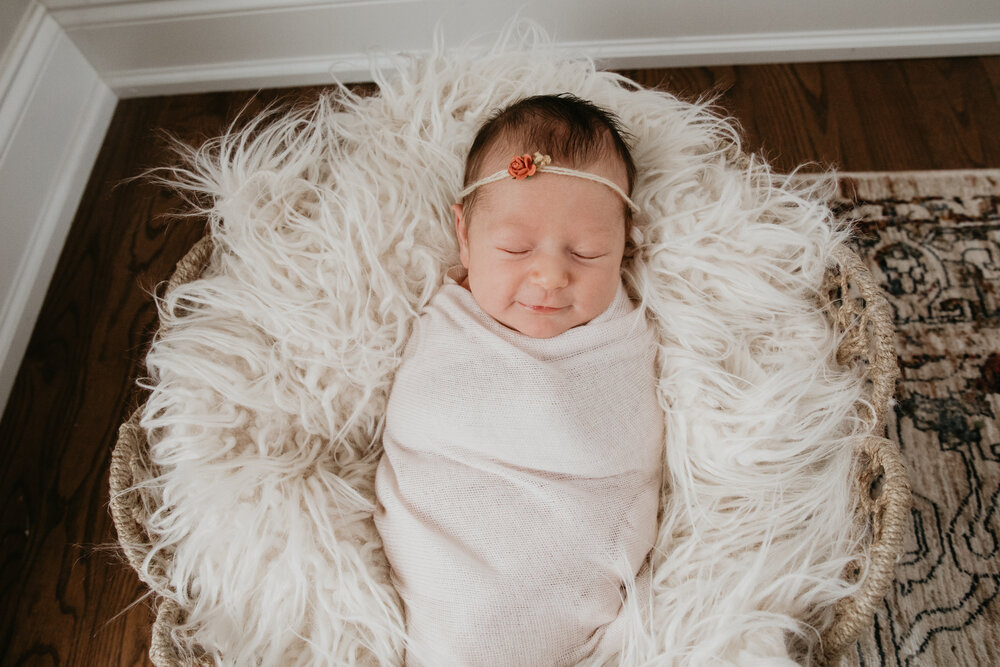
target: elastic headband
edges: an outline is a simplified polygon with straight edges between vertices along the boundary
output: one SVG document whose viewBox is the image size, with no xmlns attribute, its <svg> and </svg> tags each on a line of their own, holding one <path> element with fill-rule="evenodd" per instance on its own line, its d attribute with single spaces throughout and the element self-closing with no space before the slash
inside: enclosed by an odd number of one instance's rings
<svg viewBox="0 0 1000 667">
<path fill-rule="evenodd" d="M 476 181 L 465 188 L 459 193 L 459 199 L 462 199 L 481 186 L 502 180 L 508 176 L 516 180 L 523 180 L 539 172 L 558 174 L 580 178 L 602 184 L 608 187 L 618 194 L 634 213 L 638 213 L 640 209 L 618 185 L 606 178 L 583 171 L 552 165 L 550 156 L 536 152 L 533 156 L 526 154 L 514 157 L 505 171 L 500 171 Z"/>
</svg>

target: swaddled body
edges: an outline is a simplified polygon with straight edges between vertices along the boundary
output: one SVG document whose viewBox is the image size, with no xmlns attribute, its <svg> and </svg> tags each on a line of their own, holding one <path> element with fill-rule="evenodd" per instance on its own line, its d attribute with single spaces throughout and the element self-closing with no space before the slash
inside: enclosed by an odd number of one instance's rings
<svg viewBox="0 0 1000 667">
<path fill-rule="evenodd" d="M 657 404 L 654 335 L 642 312 L 634 308 L 622 287 L 621 263 L 635 205 L 629 197 L 636 170 L 615 118 L 605 110 L 572 96 L 540 96 L 513 103 L 482 126 L 469 152 L 464 189 L 454 207 L 462 266 L 431 300 L 408 342 L 389 400 L 376 490 L 380 503 L 375 519 L 406 611 L 408 664 L 517 666 L 566 665 L 615 652 L 624 596 L 633 585 L 655 539 L 663 439 L 663 416 Z"/>
<path fill-rule="evenodd" d="M 504 327 L 480 309 L 469 291 L 451 279 L 432 300 L 409 342 L 390 397 L 377 483 L 381 509 L 375 518 L 406 610 L 408 632 L 413 644 L 407 655 L 409 664 L 536 665 L 574 664 L 592 654 L 600 643 L 617 643 L 608 628 L 622 611 L 623 582 L 633 583 L 655 539 L 663 437 L 663 417 L 656 400 L 653 333 L 641 313 L 635 310 L 621 286 L 608 309 L 592 321 L 553 338 L 536 339 Z"/>
</svg>

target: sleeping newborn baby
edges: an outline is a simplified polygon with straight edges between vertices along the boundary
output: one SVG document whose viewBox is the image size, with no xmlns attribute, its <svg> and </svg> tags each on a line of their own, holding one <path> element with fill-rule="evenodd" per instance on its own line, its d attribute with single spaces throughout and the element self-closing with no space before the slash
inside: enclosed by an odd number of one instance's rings
<svg viewBox="0 0 1000 667">
<path fill-rule="evenodd" d="M 619 273 L 635 207 L 630 197 L 635 168 L 614 116 L 579 98 L 563 95 L 527 98 L 497 113 L 480 130 L 468 156 L 461 202 L 454 206 L 461 259 L 418 321 L 409 340 L 389 398 L 376 488 L 379 504 L 375 519 L 407 617 L 407 665 L 569 665 L 615 653 L 621 641 L 621 625 L 630 602 L 640 604 L 649 569 L 645 564 L 656 534 L 662 462 L 663 416 L 656 397 L 655 346 L 653 330 L 627 296 Z"/>
</svg>

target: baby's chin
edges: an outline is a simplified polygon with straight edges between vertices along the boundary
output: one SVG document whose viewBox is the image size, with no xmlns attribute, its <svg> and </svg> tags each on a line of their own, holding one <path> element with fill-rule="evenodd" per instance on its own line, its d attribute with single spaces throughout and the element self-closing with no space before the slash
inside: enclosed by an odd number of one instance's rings
<svg viewBox="0 0 1000 667">
<path fill-rule="evenodd" d="M 548 339 L 553 338 L 566 332 L 572 327 L 549 328 L 529 327 L 516 328 L 505 324 L 508 327 L 526 336 L 537 339 Z"/>
<path fill-rule="evenodd" d="M 531 338 L 542 339 L 553 338 L 575 327 L 587 322 L 576 322 L 565 317 L 539 316 L 529 316 L 524 317 L 504 318 L 493 317 L 506 327 Z"/>
</svg>

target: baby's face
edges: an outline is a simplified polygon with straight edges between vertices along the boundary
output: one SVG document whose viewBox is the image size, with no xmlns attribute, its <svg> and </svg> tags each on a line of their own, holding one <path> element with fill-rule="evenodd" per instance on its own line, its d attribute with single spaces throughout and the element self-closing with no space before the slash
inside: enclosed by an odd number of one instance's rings
<svg viewBox="0 0 1000 667">
<path fill-rule="evenodd" d="M 505 179 L 482 187 L 470 221 L 459 203 L 454 206 L 462 263 L 468 271 L 467 286 L 481 308 L 500 323 L 533 338 L 549 338 L 588 322 L 608 309 L 617 292 L 625 243 L 624 201 L 613 191 L 602 184 L 570 176 L 540 173 L 524 180 Z M 589 165 L 581 170 L 604 176 L 627 190 L 625 170 L 619 163 Z"/>
</svg>

